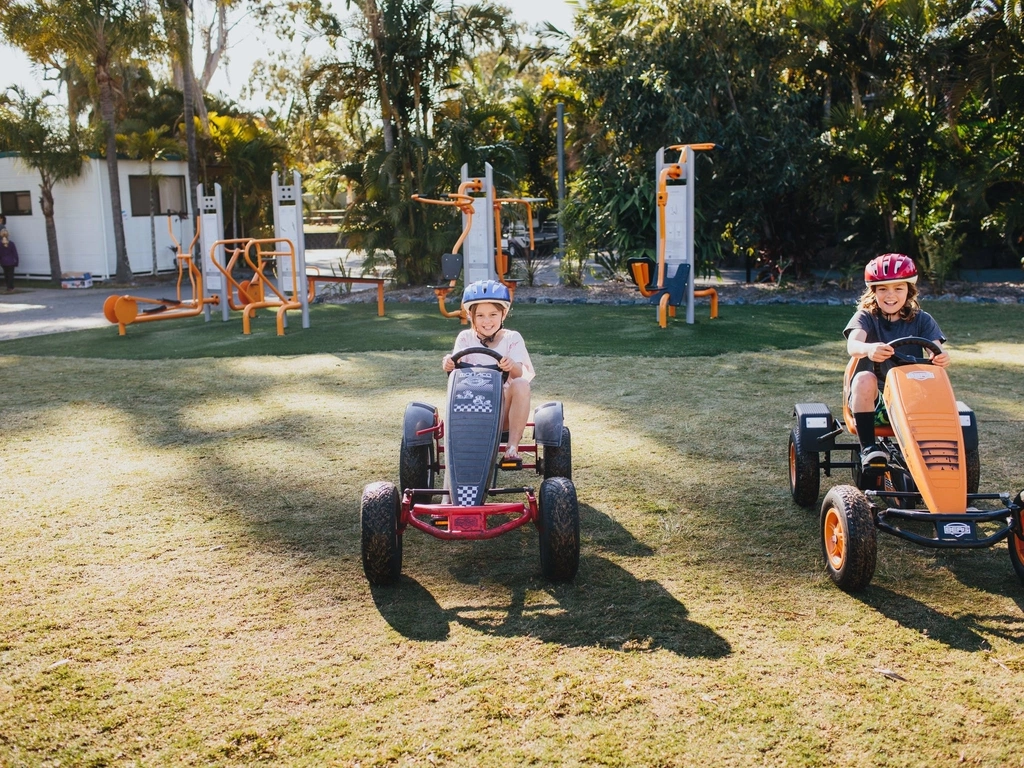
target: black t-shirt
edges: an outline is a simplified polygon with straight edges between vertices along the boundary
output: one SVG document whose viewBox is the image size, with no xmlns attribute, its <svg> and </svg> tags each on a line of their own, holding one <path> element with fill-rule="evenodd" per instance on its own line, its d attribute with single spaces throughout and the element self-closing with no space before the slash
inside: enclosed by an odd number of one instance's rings
<svg viewBox="0 0 1024 768">
<path fill-rule="evenodd" d="M 907 337 L 919 337 L 945 344 L 946 339 L 934 318 L 926 312 L 920 310 L 911 321 L 902 320 L 890 321 L 875 313 L 865 310 L 858 310 L 848 323 L 843 332 L 847 339 L 853 330 L 860 329 L 866 331 L 866 343 L 890 343 L 895 340 Z M 916 344 L 899 348 L 898 353 L 921 357 L 925 356 L 921 347 Z M 874 370 L 874 364 L 869 358 L 865 357 L 858 361 L 857 372 Z M 882 381 L 894 364 L 890 359 L 880 364 Z"/>
</svg>

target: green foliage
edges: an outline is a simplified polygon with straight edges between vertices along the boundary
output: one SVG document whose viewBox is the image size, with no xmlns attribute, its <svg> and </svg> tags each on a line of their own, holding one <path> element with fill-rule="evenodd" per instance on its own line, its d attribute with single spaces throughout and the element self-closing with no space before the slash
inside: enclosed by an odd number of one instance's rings
<svg viewBox="0 0 1024 768">
<path fill-rule="evenodd" d="M 621 4 L 607 0 L 588 4 L 578 20 L 579 33 L 569 49 L 568 69 L 595 106 L 592 127 L 581 140 L 582 164 L 575 189 L 596 217 L 604 245 L 621 257 L 653 255 L 655 234 L 654 156 L 657 148 L 681 142 L 716 142 L 726 150 L 697 160 L 697 206 L 699 221 L 694 242 L 699 271 L 707 272 L 721 251 L 721 238 L 728 232 L 727 248 L 733 253 L 770 256 L 786 247 L 791 257 L 808 258 L 811 248 L 802 232 L 812 231 L 816 210 L 805 203 L 812 198 L 815 136 L 811 114 L 815 101 L 783 83 L 776 62 L 785 48 L 779 20 L 765 5 L 754 8 L 718 1 Z"/>
</svg>

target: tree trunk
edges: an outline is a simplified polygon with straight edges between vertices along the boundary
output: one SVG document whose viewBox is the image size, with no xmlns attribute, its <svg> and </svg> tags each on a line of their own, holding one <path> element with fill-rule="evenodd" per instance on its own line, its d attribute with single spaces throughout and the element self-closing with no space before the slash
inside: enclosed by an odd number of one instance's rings
<svg viewBox="0 0 1024 768">
<path fill-rule="evenodd" d="M 188 21 L 190 4 L 188 0 L 181 0 L 181 9 L 183 16 L 180 45 L 180 56 L 183 69 L 183 89 L 185 136 L 186 134 L 189 197 L 191 209 L 191 219 L 194 233 L 197 227 L 198 205 L 197 193 L 198 177 L 198 167 L 194 111 L 194 89 L 195 79 L 191 59 L 192 47 Z"/>
<path fill-rule="evenodd" d="M 100 93 L 100 105 L 104 128 L 106 151 L 106 160 L 109 183 L 116 256 L 116 267 L 115 280 L 120 283 L 129 283 L 132 277 L 132 272 L 127 253 L 123 222 L 116 143 L 114 101 L 107 61 L 99 60 L 95 62 L 95 74 Z"/>
<path fill-rule="evenodd" d="M 44 218 L 50 267 L 51 279 L 55 286 L 59 287 L 61 283 L 62 271 L 60 261 L 56 230 L 54 218 L 54 208 L 52 190 L 52 185 L 45 175 L 41 174 L 40 191 L 41 189 L 40 204 Z"/>
<path fill-rule="evenodd" d="M 370 32 L 373 45 L 378 85 L 378 91 L 382 115 L 384 147 L 386 152 L 390 153 L 394 148 L 395 142 L 393 118 L 393 111 L 390 96 L 384 60 L 384 35 L 380 22 L 380 14 L 376 0 L 364 0 L 364 14 L 370 27 Z M 395 183 L 394 173 L 390 171 L 389 176 L 392 184 Z"/>
<path fill-rule="evenodd" d="M 153 165 L 151 160 L 148 166 L 149 198 L 149 211 L 151 230 L 152 275 L 156 277 L 158 270 L 155 229 L 155 198 L 153 180 Z"/>
</svg>

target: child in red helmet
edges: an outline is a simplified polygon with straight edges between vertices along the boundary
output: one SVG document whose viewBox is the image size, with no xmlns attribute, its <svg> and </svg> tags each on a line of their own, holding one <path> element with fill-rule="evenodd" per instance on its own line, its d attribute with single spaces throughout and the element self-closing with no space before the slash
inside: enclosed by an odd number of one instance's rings
<svg viewBox="0 0 1024 768">
<path fill-rule="evenodd" d="M 881 394 L 884 377 L 893 364 L 889 360 L 895 352 L 888 342 L 911 336 L 929 339 L 940 345 L 947 341 L 933 317 L 921 309 L 917 299 L 917 268 L 907 255 L 891 253 L 876 257 L 865 268 L 866 289 L 860 299 L 857 311 L 844 329 L 849 356 L 860 359 L 850 387 L 849 407 L 854 417 L 861 448 L 861 464 L 865 471 L 879 471 L 887 466 L 887 454 L 875 443 L 875 427 L 889 424 Z M 943 352 L 930 358 L 933 364 L 943 368 L 949 365 L 949 355 Z M 915 357 L 924 357 L 921 347 L 910 347 L 906 350 Z M 874 363 L 880 364 L 880 378 L 874 372 Z"/>
<path fill-rule="evenodd" d="M 530 383 L 535 374 L 523 337 L 517 331 L 503 328 L 503 322 L 511 308 L 511 298 L 507 287 L 500 282 L 487 280 L 472 283 L 466 287 L 463 296 L 463 307 L 468 314 L 471 328 L 461 332 L 456 339 L 452 353 L 443 358 L 442 368 L 449 373 L 454 370 L 453 354 L 471 347 L 487 347 L 502 355 L 497 367 L 509 374 L 504 387 L 501 423 L 508 433 L 504 458 L 511 461 L 519 459 L 518 447 L 529 418 L 531 390 Z M 470 354 L 461 359 L 468 364 L 494 365 L 493 359 L 483 355 Z"/>
</svg>

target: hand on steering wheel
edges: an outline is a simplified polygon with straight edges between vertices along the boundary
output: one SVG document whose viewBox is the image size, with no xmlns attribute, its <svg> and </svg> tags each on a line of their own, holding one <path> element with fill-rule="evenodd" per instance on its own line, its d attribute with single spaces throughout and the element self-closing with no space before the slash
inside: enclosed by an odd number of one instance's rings
<svg viewBox="0 0 1024 768">
<path fill-rule="evenodd" d="M 486 365 L 477 365 L 461 362 L 462 358 L 471 354 L 483 354 L 493 358 L 500 363 L 504 356 L 489 348 L 480 346 L 481 347 L 472 347 L 461 350 L 451 356 L 452 361 L 456 368 L 463 369 L 475 367 L 481 367 L 494 370 L 500 370 L 502 374 L 502 381 L 506 382 L 509 376 L 509 372 L 501 370 L 497 365 L 492 366 Z"/>
<path fill-rule="evenodd" d="M 937 355 L 943 354 L 942 348 L 933 341 L 922 337 L 904 337 L 887 343 L 895 351 L 890 359 L 894 365 L 921 364 L 932 365 L 932 359 L 928 357 L 918 357 L 908 354 L 902 354 L 896 351 L 899 347 L 910 346 L 919 346 Z M 876 375 L 881 376 L 881 366 L 877 361 L 874 365 Z"/>
</svg>

